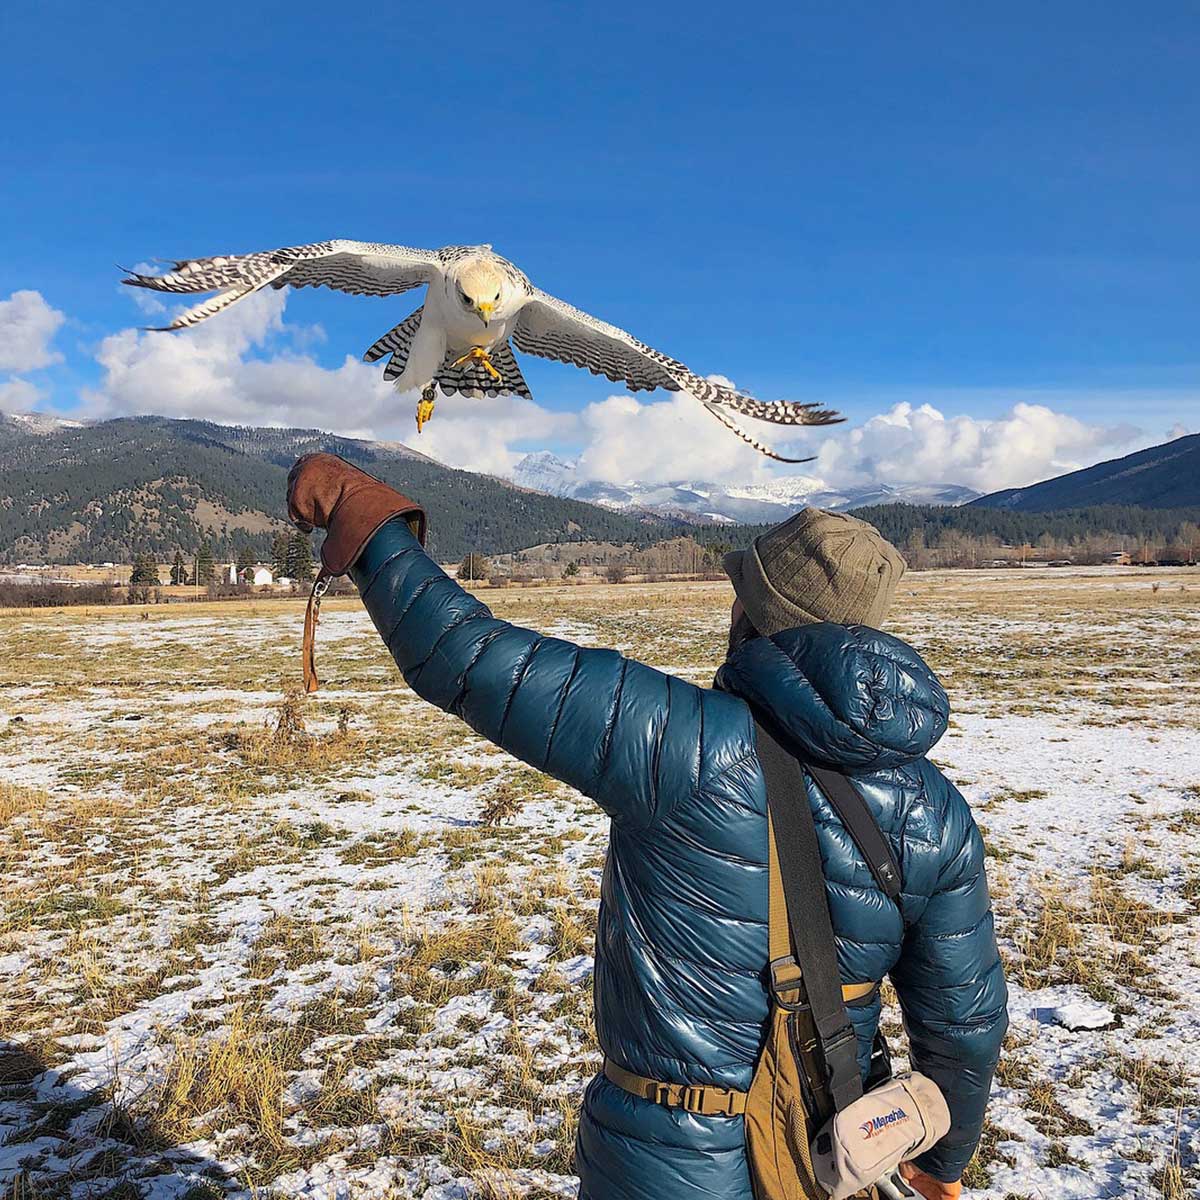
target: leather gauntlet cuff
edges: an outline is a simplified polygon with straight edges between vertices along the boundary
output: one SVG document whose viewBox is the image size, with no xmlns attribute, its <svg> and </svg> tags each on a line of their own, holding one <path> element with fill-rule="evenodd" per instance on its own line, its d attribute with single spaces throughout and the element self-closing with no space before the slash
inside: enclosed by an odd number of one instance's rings
<svg viewBox="0 0 1200 1200">
<path fill-rule="evenodd" d="M 337 502 L 329 516 L 326 535 L 320 554 L 324 573 L 331 575 L 344 575 L 359 557 L 372 537 L 385 522 L 396 516 L 403 516 L 423 547 L 426 539 L 426 516 L 420 505 L 381 482 L 371 479 L 355 489 L 348 489 Z"/>
</svg>

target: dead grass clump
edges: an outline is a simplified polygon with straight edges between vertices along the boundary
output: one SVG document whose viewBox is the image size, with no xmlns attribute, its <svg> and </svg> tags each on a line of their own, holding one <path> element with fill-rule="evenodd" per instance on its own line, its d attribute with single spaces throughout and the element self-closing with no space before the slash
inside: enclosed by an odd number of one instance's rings
<svg viewBox="0 0 1200 1200">
<path fill-rule="evenodd" d="M 1079 985 L 1102 1004 L 1118 1000 L 1114 983 L 1121 979 L 1147 994 L 1160 994 L 1162 990 L 1139 950 L 1153 944 L 1155 931 L 1179 919 L 1177 914 L 1155 908 L 1125 893 L 1114 879 L 1099 870 L 1092 873 L 1088 897 L 1078 898 L 1051 884 L 1039 889 L 1041 905 L 1032 922 L 1014 932 L 1014 939 L 1021 954 L 1019 966 L 1023 986 L 1031 988 L 1064 983 Z"/>
<path fill-rule="evenodd" d="M 29 812 L 47 812 L 52 800 L 46 792 L 37 789 L 0 782 L 0 824 L 5 824 L 16 817 Z"/>
<path fill-rule="evenodd" d="M 480 820 L 486 826 L 494 826 L 519 815 L 526 804 L 532 800 L 557 794 L 559 784 L 543 773 L 527 768 L 505 770 L 502 778 L 492 790 L 480 814 Z"/>
<path fill-rule="evenodd" d="M 989 1120 L 985 1119 L 977 1150 L 963 1174 L 962 1181 L 964 1188 L 972 1190 L 985 1189 L 990 1186 L 991 1166 L 998 1161 L 1012 1162 L 998 1151 L 998 1144 L 1004 1140 L 1011 1140 L 1012 1136 Z"/>
<path fill-rule="evenodd" d="M 246 766 L 258 771 L 268 771 L 284 775 L 325 770 L 337 766 L 361 750 L 362 738 L 349 729 L 349 721 L 339 721 L 338 729 L 328 734 L 321 735 L 308 733 L 304 715 L 305 695 L 299 688 L 290 688 L 277 708 L 277 716 L 273 728 L 269 721 L 254 729 L 235 728 L 224 733 L 220 740 L 223 748 L 237 753 Z"/>
<path fill-rule="evenodd" d="M 551 910 L 552 945 L 555 957 L 559 959 L 569 959 L 590 952 L 594 944 L 596 920 L 594 913 L 588 912 L 581 917 L 566 905 L 560 905 Z"/>
<path fill-rule="evenodd" d="M 479 865 L 476 869 L 474 875 L 475 893 L 472 903 L 472 911 L 481 913 L 494 912 L 504 906 L 506 899 L 504 888 L 508 875 L 506 868 L 501 863 L 490 862 Z"/>
<path fill-rule="evenodd" d="M 285 1026 L 268 1026 L 261 1018 L 238 1007 L 230 1014 L 223 1028 L 214 1034 L 181 1037 L 175 1042 L 173 1058 L 166 1078 L 158 1092 L 150 1116 L 162 1132 L 180 1143 L 193 1139 L 198 1131 L 243 1124 L 256 1155 L 278 1159 L 289 1154 L 283 1135 L 283 1096 L 289 1072 L 295 1069 L 303 1047 L 298 1032 Z"/>
<path fill-rule="evenodd" d="M 1174 1063 L 1146 1058 L 1133 1059 L 1123 1058 L 1115 1069 L 1118 1077 L 1133 1085 L 1137 1094 L 1137 1119 L 1146 1124 L 1156 1120 L 1159 1112 L 1166 1108 L 1174 1108 L 1185 1102 L 1188 1096 L 1194 1094 L 1192 1083 L 1183 1067 Z"/>
<path fill-rule="evenodd" d="M 1191 1191 L 1176 1147 L 1173 1153 L 1171 1159 L 1160 1168 L 1152 1173 L 1150 1178 L 1152 1185 L 1158 1189 L 1161 1200 L 1185 1200 L 1196 1193 Z"/>
<path fill-rule="evenodd" d="M 1140 948 L 1151 941 L 1153 932 L 1178 920 L 1178 914 L 1155 908 L 1131 896 L 1121 888 L 1115 880 L 1102 871 L 1094 871 L 1091 880 L 1091 895 L 1095 923 L 1106 929 L 1115 941 Z"/>
<path fill-rule="evenodd" d="M 503 781 L 493 789 L 480 813 L 480 821 L 484 826 L 493 827 L 518 815 L 529 798 L 527 794 L 517 789 L 509 781 Z"/>
<path fill-rule="evenodd" d="M 286 914 L 276 914 L 265 924 L 254 944 L 253 952 L 247 963 L 247 971 L 253 978 L 268 978 L 279 969 L 291 970 L 325 960 L 331 952 L 326 945 L 323 926 L 315 921 L 300 921 Z"/>
<path fill-rule="evenodd" d="M 1090 1124 L 1066 1110 L 1056 1096 L 1054 1083 L 1043 1080 L 1028 1085 L 1027 1092 L 1031 1113 L 1030 1120 L 1040 1132 L 1049 1137 L 1057 1139 L 1068 1136 L 1086 1136 L 1095 1132 Z"/>
<path fill-rule="evenodd" d="M 452 994 L 484 987 L 493 982 L 497 985 L 503 981 L 496 977 L 499 968 L 488 964 L 499 964 L 521 946 L 520 929 L 506 913 L 494 912 L 481 919 L 421 933 L 400 969 L 411 994 L 427 1002 L 442 1002 Z M 466 969 L 479 968 L 467 979 L 457 981 L 454 977 Z"/>
<path fill-rule="evenodd" d="M 339 850 L 338 855 L 340 861 L 346 865 L 362 865 L 376 867 L 417 855 L 422 847 L 422 837 L 412 829 L 404 828 L 394 833 L 369 835 Z"/>
</svg>

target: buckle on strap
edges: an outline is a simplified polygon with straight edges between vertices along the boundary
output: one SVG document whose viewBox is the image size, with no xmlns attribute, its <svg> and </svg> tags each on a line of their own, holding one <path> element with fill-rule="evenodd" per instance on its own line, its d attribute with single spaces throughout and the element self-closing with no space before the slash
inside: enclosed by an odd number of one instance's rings
<svg viewBox="0 0 1200 1200">
<path fill-rule="evenodd" d="M 604 1065 L 604 1074 L 619 1087 L 654 1103 L 706 1116 L 738 1116 L 746 1112 L 747 1093 L 712 1085 L 700 1085 L 669 1083 L 653 1080 L 625 1070 L 606 1058 Z"/>
<path fill-rule="evenodd" d="M 857 1059 L 858 1039 L 853 1026 L 848 1023 L 841 1026 L 827 1037 L 821 1036 L 820 1041 L 827 1083 L 838 1110 L 862 1094 L 862 1081 Z"/>
<path fill-rule="evenodd" d="M 788 955 L 771 961 L 769 965 L 770 990 L 772 998 L 777 1006 L 789 1012 L 803 1012 L 809 1010 L 809 1004 L 801 998 L 786 999 L 784 993 L 793 993 L 797 997 L 804 997 L 803 978 L 802 971 L 794 955 Z"/>
</svg>

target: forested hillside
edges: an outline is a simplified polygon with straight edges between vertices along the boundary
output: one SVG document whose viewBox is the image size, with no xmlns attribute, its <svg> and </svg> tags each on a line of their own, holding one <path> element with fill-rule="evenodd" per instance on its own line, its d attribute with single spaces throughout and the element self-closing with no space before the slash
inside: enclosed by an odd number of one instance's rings
<svg viewBox="0 0 1200 1200">
<path fill-rule="evenodd" d="M 283 527 L 287 469 L 299 454 L 323 448 L 344 455 L 424 503 L 430 511 L 430 549 L 441 559 L 456 559 L 469 550 L 493 554 L 543 542 L 585 539 L 646 544 L 673 534 L 673 526 L 521 489 L 495 478 L 447 468 L 398 444 L 357 441 L 312 430 L 239 428 L 154 417 L 117 419 L 84 426 L 35 427 L 0 416 L 0 562 L 129 561 L 136 548 L 166 559 L 177 549 L 190 556 L 207 536 L 217 557 L 225 559 L 247 544 L 260 559 L 267 559 L 273 534 Z"/>
<path fill-rule="evenodd" d="M 1137 506 L 1143 508 L 1176 509 L 1200 505 L 1200 434 L 1191 434 L 1129 455 L 1056 477 L 1027 487 L 1007 489 L 978 498 L 971 503 L 976 507 L 999 508 L 1025 512 L 1043 512 L 1100 505 Z"/>
</svg>

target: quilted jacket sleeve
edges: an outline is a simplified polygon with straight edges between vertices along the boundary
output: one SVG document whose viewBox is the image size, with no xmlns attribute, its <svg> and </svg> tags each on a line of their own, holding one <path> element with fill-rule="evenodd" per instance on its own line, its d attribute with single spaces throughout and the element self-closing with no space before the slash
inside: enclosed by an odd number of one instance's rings
<svg viewBox="0 0 1200 1200">
<path fill-rule="evenodd" d="M 909 928 L 899 962 L 890 974 L 902 1007 L 913 1067 L 936 1081 L 948 1101 L 952 1123 L 949 1133 L 929 1152 L 918 1159 L 919 1167 L 945 1182 L 959 1179 L 977 1147 L 993 1075 L 1007 1025 L 1007 993 L 995 938 L 984 866 L 984 844 L 964 799 L 933 767 L 926 767 L 935 776 L 926 783 L 947 792 L 937 887 L 917 921 Z"/>
<path fill-rule="evenodd" d="M 351 572 L 371 616 L 408 684 L 424 699 L 462 718 L 476 732 L 533 766 L 581 790 L 627 829 L 649 828 L 682 785 L 698 783 L 705 691 L 632 661 L 611 650 L 587 649 L 497 620 L 487 607 L 456 584 L 426 555 L 403 521 L 390 521 L 377 532 Z"/>
</svg>

